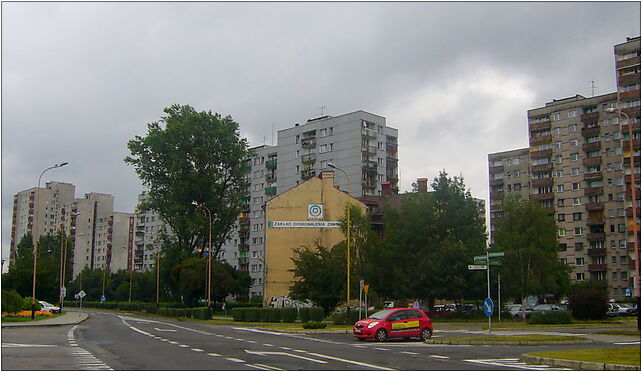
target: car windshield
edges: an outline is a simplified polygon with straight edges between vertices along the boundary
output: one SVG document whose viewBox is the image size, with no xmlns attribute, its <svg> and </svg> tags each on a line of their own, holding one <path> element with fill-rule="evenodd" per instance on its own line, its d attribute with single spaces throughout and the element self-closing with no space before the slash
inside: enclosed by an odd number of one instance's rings
<svg viewBox="0 0 642 372">
<path fill-rule="evenodd" d="M 368 319 L 383 319 L 389 315 L 392 311 L 393 310 L 383 310 L 369 316 L 368 315 Z"/>
<path fill-rule="evenodd" d="M 49 303 L 44 301 L 40 301 L 41 305 L 45 306 L 52 307 L 53 305 Z"/>
</svg>

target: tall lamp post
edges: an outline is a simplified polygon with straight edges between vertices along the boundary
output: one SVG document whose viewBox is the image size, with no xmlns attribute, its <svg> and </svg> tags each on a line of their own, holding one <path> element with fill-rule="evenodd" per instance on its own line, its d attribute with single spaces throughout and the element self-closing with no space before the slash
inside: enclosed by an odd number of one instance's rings
<svg viewBox="0 0 642 372">
<path fill-rule="evenodd" d="M 38 244 L 39 240 L 36 236 L 37 229 L 33 229 L 32 237 L 34 241 L 33 256 L 34 256 L 33 267 L 32 299 L 32 313 L 31 318 L 35 320 L 35 307 L 36 285 L 37 258 Z M 62 167 L 68 164 L 68 162 L 62 162 L 62 163 L 54 165 L 43 170 L 41 174 L 38 179 L 38 185 L 36 191 L 36 195 L 35 206 L 36 206 L 34 227 L 38 222 L 39 202 L 40 186 L 41 180 L 44 173 L 51 169 L 58 168 Z"/>
<path fill-rule="evenodd" d="M 347 248 L 347 281 L 346 294 L 347 300 L 346 304 L 347 308 L 347 312 L 349 315 L 349 311 L 350 291 L 350 233 L 351 228 L 350 213 L 350 204 L 347 204 L 347 244 L 346 242 Z M 327 167 L 341 171 L 346 177 L 347 185 L 348 195 L 350 195 L 350 183 L 348 175 L 346 171 L 340 168 L 336 167 L 333 163 L 329 162 Z"/>
<path fill-rule="evenodd" d="M 611 113 L 616 113 L 626 117 L 628 125 L 629 147 L 631 182 L 630 181 L 633 218 L 633 235 L 635 264 L 634 285 L 634 294 L 637 298 L 639 302 L 640 294 L 640 265 L 638 232 L 639 228 L 637 221 L 637 209 L 636 186 L 635 166 L 634 162 L 633 131 L 633 122 L 627 113 L 613 108 L 608 108 L 604 111 Z M 640 327 L 640 315 L 639 304 L 638 305 L 638 330 Z"/>
<path fill-rule="evenodd" d="M 211 232 L 212 224 L 212 217 L 210 209 L 203 203 L 199 203 L 193 200 L 192 205 L 197 206 L 197 209 L 202 207 L 207 211 L 209 219 L 209 223 L 208 246 L 208 254 L 207 267 L 208 271 L 207 276 L 207 301 L 208 307 L 211 307 L 211 285 L 212 263 L 212 242 L 211 238 L 212 238 Z"/>
</svg>

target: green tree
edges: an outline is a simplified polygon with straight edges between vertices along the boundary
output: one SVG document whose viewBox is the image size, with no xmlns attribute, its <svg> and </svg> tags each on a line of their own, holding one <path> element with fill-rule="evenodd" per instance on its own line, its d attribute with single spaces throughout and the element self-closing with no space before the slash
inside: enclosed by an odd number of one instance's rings
<svg viewBox="0 0 642 372">
<path fill-rule="evenodd" d="M 503 205 L 503 217 L 497 222 L 494 238 L 494 250 L 506 252 L 501 266 L 502 284 L 502 291 L 509 297 L 523 299 L 527 296 L 532 295 L 541 296 L 546 294 L 563 295 L 568 291 L 570 284 L 569 274 L 570 270 L 569 266 L 560 262 L 557 255 L 559 247 L 557 238 L 558 230 L 554 220 L 538 202 L 533 200 L 523 201 L 508 198 Z"/>
<path fill-rule="evenodd" d="M 239 126 L 230 116 L 222 117 L 219 113 L 198 112 L 191 106 L 174 105 L 163 110 L 167 114 L 158 121 L 148 124 L 148 132 L 145 137 L 137 136 L 127 144 L 131 154 L 125 158 L 125 162 L 133 166 L 143 183 L 149 190 L 149 199 L 140 207 L 156 211 L 171 228 L 177 249 L 190 254 L 198 247 L 204 247 L 207 243 L 209 228 L 209 218 L 203 210 L 197 210 L 192 201 L 204 204 L 212 213 L 212 237 L 213 257 L 217 257 L 222 245 L 229 237 L 229 233 L 239 215 L 241 200 L 245 195 L 246 186 L 245 177 L 247 168 L 246 161 L 250 156 L 247 140 L 239 138 Z"/>
</svg>

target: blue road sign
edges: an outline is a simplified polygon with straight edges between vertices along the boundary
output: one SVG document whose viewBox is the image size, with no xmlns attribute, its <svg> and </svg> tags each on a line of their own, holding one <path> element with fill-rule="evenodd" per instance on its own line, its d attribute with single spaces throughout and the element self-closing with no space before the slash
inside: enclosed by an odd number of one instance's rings
<svg viewBox="0 0 642 372">
<path fill-rule="evenodd" d="M 494 307 L 494 306 L 493 302 L 491 298 L 486 298 L 483 305 L 483 311 L 486 316 L 491 317 L 493 313 Z"/>
</svg>

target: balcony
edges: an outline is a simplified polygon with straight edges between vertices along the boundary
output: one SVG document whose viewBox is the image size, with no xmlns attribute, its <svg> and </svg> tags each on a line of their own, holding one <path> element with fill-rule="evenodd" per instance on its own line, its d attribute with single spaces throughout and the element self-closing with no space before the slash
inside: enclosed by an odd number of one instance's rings
<svg viewBox="0 0 642 372">
<path fill-rule="evenodd" d="M 269 187 L 265 187 L 265 189 L 264 190 L 266 195 L 276 195 L 276 186 L 271 186 Z"/>
<path fill-rule="evenodd" d="M 545 149 L 547 150 L 531 151 L 530 154 L 530 158 L 533 159 L 550 158 L 552 155 L 552 150 L 550 149 Z"/>
<path fill-rule="evenodd" d="M 377 149 L 375 146 L 363 145 L 362 146 L 361 151 L 366 154 L 369 155 L 376 155 Z"/>
<path fill-rule="evenodd" d="M 583 161 L 583 165 L 587 167 L 593 167 L 601 165 L 602 161 L 601 155 L 597 157 L 584 158 Z"/>
<path fill-rule="evenodd" d="M 489 167 L 489 173 L 493 174 L 495 173 L 499 173 L 503 172 L 504 168 L 501 164 L 500 166 L 493 166 Z"/>
<path fill-rule="evenodd" d="M 590 256 L 605 256 L 606 254 L 606 249 L 604 248 L 589 248 L 587 251 L 587 255 Z"/>
<path fill-rule="evenodd" d="M 638 89 L 634 90 L 633 90 L 619 93 L 619 99 L 622 100 L 633 98 L 640 98 L 640 90 Z"/>
<path fill-rule="evenodd" d="M 641 231 L 640 230 L 640 225 L 636 224 L 632 222 L 628 224 L 627 225 L 627 232 Z"/>
<path fill-rule="evenodd" d="M 548 129 L 550 130 L 551 126 L 551 121 L 549 120 L 545 121 L 529 124 L 529 131 L 545 130 Z"/>
<path fill-rule="evenodd" d="M 605 238 L 605 233 L 603 232 L 599 233 L 588 233 L 587 235 L 587 239 L 590 240 L 604 240 Z"/>
<path fill-rule="evenodd" d="M 504 197 L 504 192 L 502 191 L 491 191 L 490 196 L 491 194 L 491 198 L 496 199 L 500 199 Z"/>
<path fill-rule="evenodd" d="M 362 179 L 361 184 L 364 188 L 376 188 L 377 186 L 377 182 L 373 179 Z"/>
<path fill-rule="evenodd" d="M 316 154 L 306 154 L 301 156 L 302 163 L 307 164 L 313 164 L 316 160 Z"/>
<path fill-rule="evenodd" d="M 607 264 L 589 264 L 588 266 L 588 270 L 591 271 L 606 271 L 607 269 Z"/>
<path fill-rule="evenodd" d="M 541 144 L 546 143 L 550 143 L 552 140 L 552 135 L 536 136 L 531 135 L 530 138 L 530 144 L 533 145 Z"/>
<path fill-rule="evenodd" d="M 641 127 L 640 125 L 641 123 L 639 122 L 637 123 L 632 123 L 632 130 L 637 130 L 639 131 Z M 627 125 L 622 125 L 622 131 L 623 133 L 627 133 L 629 130 L 629 124 L 625 124 Z"/>
<path fill-rule="evenodd" d="M 239 231 L 239 237 L 243 238 L 247 238 L 249 235 L 249 229 L 245 228 L 241 228 Z"/>
<path fill-rule="evenodd" d="M 622 146 L 624 150 L 628 150 L 630 149 L 630 145 L 632 145 L 634 150 L 640 150 L 640 140 L 638 139 L 639 140 L 634 139 L 633 141 L 627 140 L 623 141 Z"/>
<path fill-rule="evenodd" d="M 604 203 L 602 202 L 598 202 L 594 203 L 589 203 L 585 204 L 585 207 L 587 211 L 596 211 L 603 210 L 604 208 Z"/>
<path fill-rule="evenodd" d="M 633 259 L 629 259 L 628 267 L 631 269 L 635 269 L 636 267 L 635 268 L 636 263 L 635 265 L 635 260 Z"/>
<path fill-rule="evenodd" d="M 550 192 L 551 193 L 547 193 L 533 194 L 531 195 L 533 199 L 538 200 L 544 200 L 553 199 L 554 197 L 554 193 Z"/>
<path fill-rule="evenodd" d="M 386 157 L 387 166 L 390 167 L 396 167 L 399 159 L 395 157 L 389 156 Z"/>
<path fill-rule="evenodd" d="M 589 113 L 586 113 L 581 115 L 580 117 L 581 121 L 586 122 L 584 121 L 595 122 L 599 117 L 599 112 L 593 112 Z"/>
<path fill-rule="evenodd" d="M 586 188 L 584 194 L 588 196 L 589 195 L 599 195 L 603 194 L 603 187 L 594 187 L 590 188 Z"/>
<path fill-rule="evenodd" d="M 599 180 L 603 178 L 602 172 L 600 171 L 597 172 L 585 173 L 583 177 L 584 180 Z"/>
<path fill-rule="evenodd" d="M 622 75 L 618 76 L 618 86 L 630 85 L 632 84 L 639 83 L 641 77 L 640 73 L 636 73 L 634 74 Z"/>
<path fill-rule="evenodd" d="M 247 264 L 248 262 L 248 258 L 246 257 L 242 257 L 238 258 L 238 263 L 241 264 Z"/>
<path fill-rule="evenodd" d="M 375 130 L 368 128 L 362 128 L 362 132 L 361 130 L 362 136 L 363 136 L 371 138 L 375 138 L 377 137 L 377 133 Z"/>
<path fill-rule="evenodd" d="M 587 223 L 589 225 L 602 225 L 605 223 L 605 219 L 602 217 L 597 217 L 593 218 L 588 218 Z"/>
<path fill-rule="evenodd" d="M 591 143 L 584 143 L 582 147 L 585 152 L 598 151 L 601 149 L 601 143 L 599 142 L 595 142 Z"/>
<path fill-rule="evenodd" d="M 316 171 L 314 170 L 305 170 L 301 171 L 301 177 L 303 180 L 307 180 L 313 177 L 315 177 L 316 173 Z"/>
<path fill-rule="evenodd" d="M 267 173 L 265 176 L 266 183 L 267 182 L 276 182 L 277 179 L 276 174 L 277 173 Z"/>
<path fill-rule="evenodd" d="M 503 179 L 492 179 L 494 180 L 490 180 L 489 183 L 490 186 L 496 186 L 505 184 Z"/>
<path fill-rule="evenodd" d="M 625 193 L 627 201 L 632 199 L 631 187 L 627 187 Z M 640 200 L 641 198 L 640 188 L 636 188 L 636 190 L 635 197 L 636 195 L 636 200 Z"/>
<path fill-rule="evenodd" d="M 376 171 L 378 165 L 376 161 L 373 161 L 365 160 L 361 162 L 363 167 L 368 169 L 369 170 L 374 170 Z"/>
<path fill-rule="evenodd" d="M 387 151 L 397 152 L 398 144 L 395 142 L 386 142 L 386 145 Z"/>
<path fill-rule="evenodd" d="M 631 162 L 630 157 L 631 156 L 627 156 L 623 157 L 623 164 L 627 167 L 629 167 Z M 634 156 L 634 164 L 635 166 L 639 166 L 640 164 L 640 156 Z"/>
<path fill-rule="evenodd" d="M 238 248 L 240 252 L 245 252 L 249 251 L 249 244 L 245 243 L 241 244 L 239 244 Z"/>
<path fill-rule="evenodd" d="M 242 212 L 246 212 L 250 211 L 250 204 L 248 203 L 245 203 L 241 204 L 241 210 Z"/>
<path fill-rule="evenodd" d="M 302 148 L 307 149 L 311 149 L 316 147 L 316 139 L 314 138 L 305 138 L 301 140 L 301 144 Z"/>
<path fill-rule="evenodd" d="M 586 137 L 590 137 L 599 136 L 600 134 L 600 128 L 599 126 L 596 126 L 592 127 L 583 127 L 581 130 L 582 136 Z"/>
<path fill-rule="evenodd" d="M 248 217 L 239 217 L 239 225 L 244 226 L 246 226 L 250 224 L 250 218 Z"/>
<path fill-rule="evenodd" d="M 551 171 L 553 168 L 553 164 L 551 163 L 547 163 L 549 164 L 533 165 L 531 167 L 531 172 L 534 173 Z"/>
<path fill-rule="evenodd" d="M 617 61 L 616 64 L 616 69 L 618 69 L 632 66 L 641 64 L 640 63 L 640 57 L 638 56 L 636 57 L 630 58 Z"/>
<path fill-rule="evenodd" d="M 273 160 L 267 160 L 265 163 L 266 168 L 271 169 L 276 169 L 277 167 L 277 160 L 275 159 Z"/>
<path fill-rule="evenodd" d="M 490 205 L 490 211 L 498 211 L 503 210 L 503 206 L 500 204 L 498 205 Z"/>
</svg>

